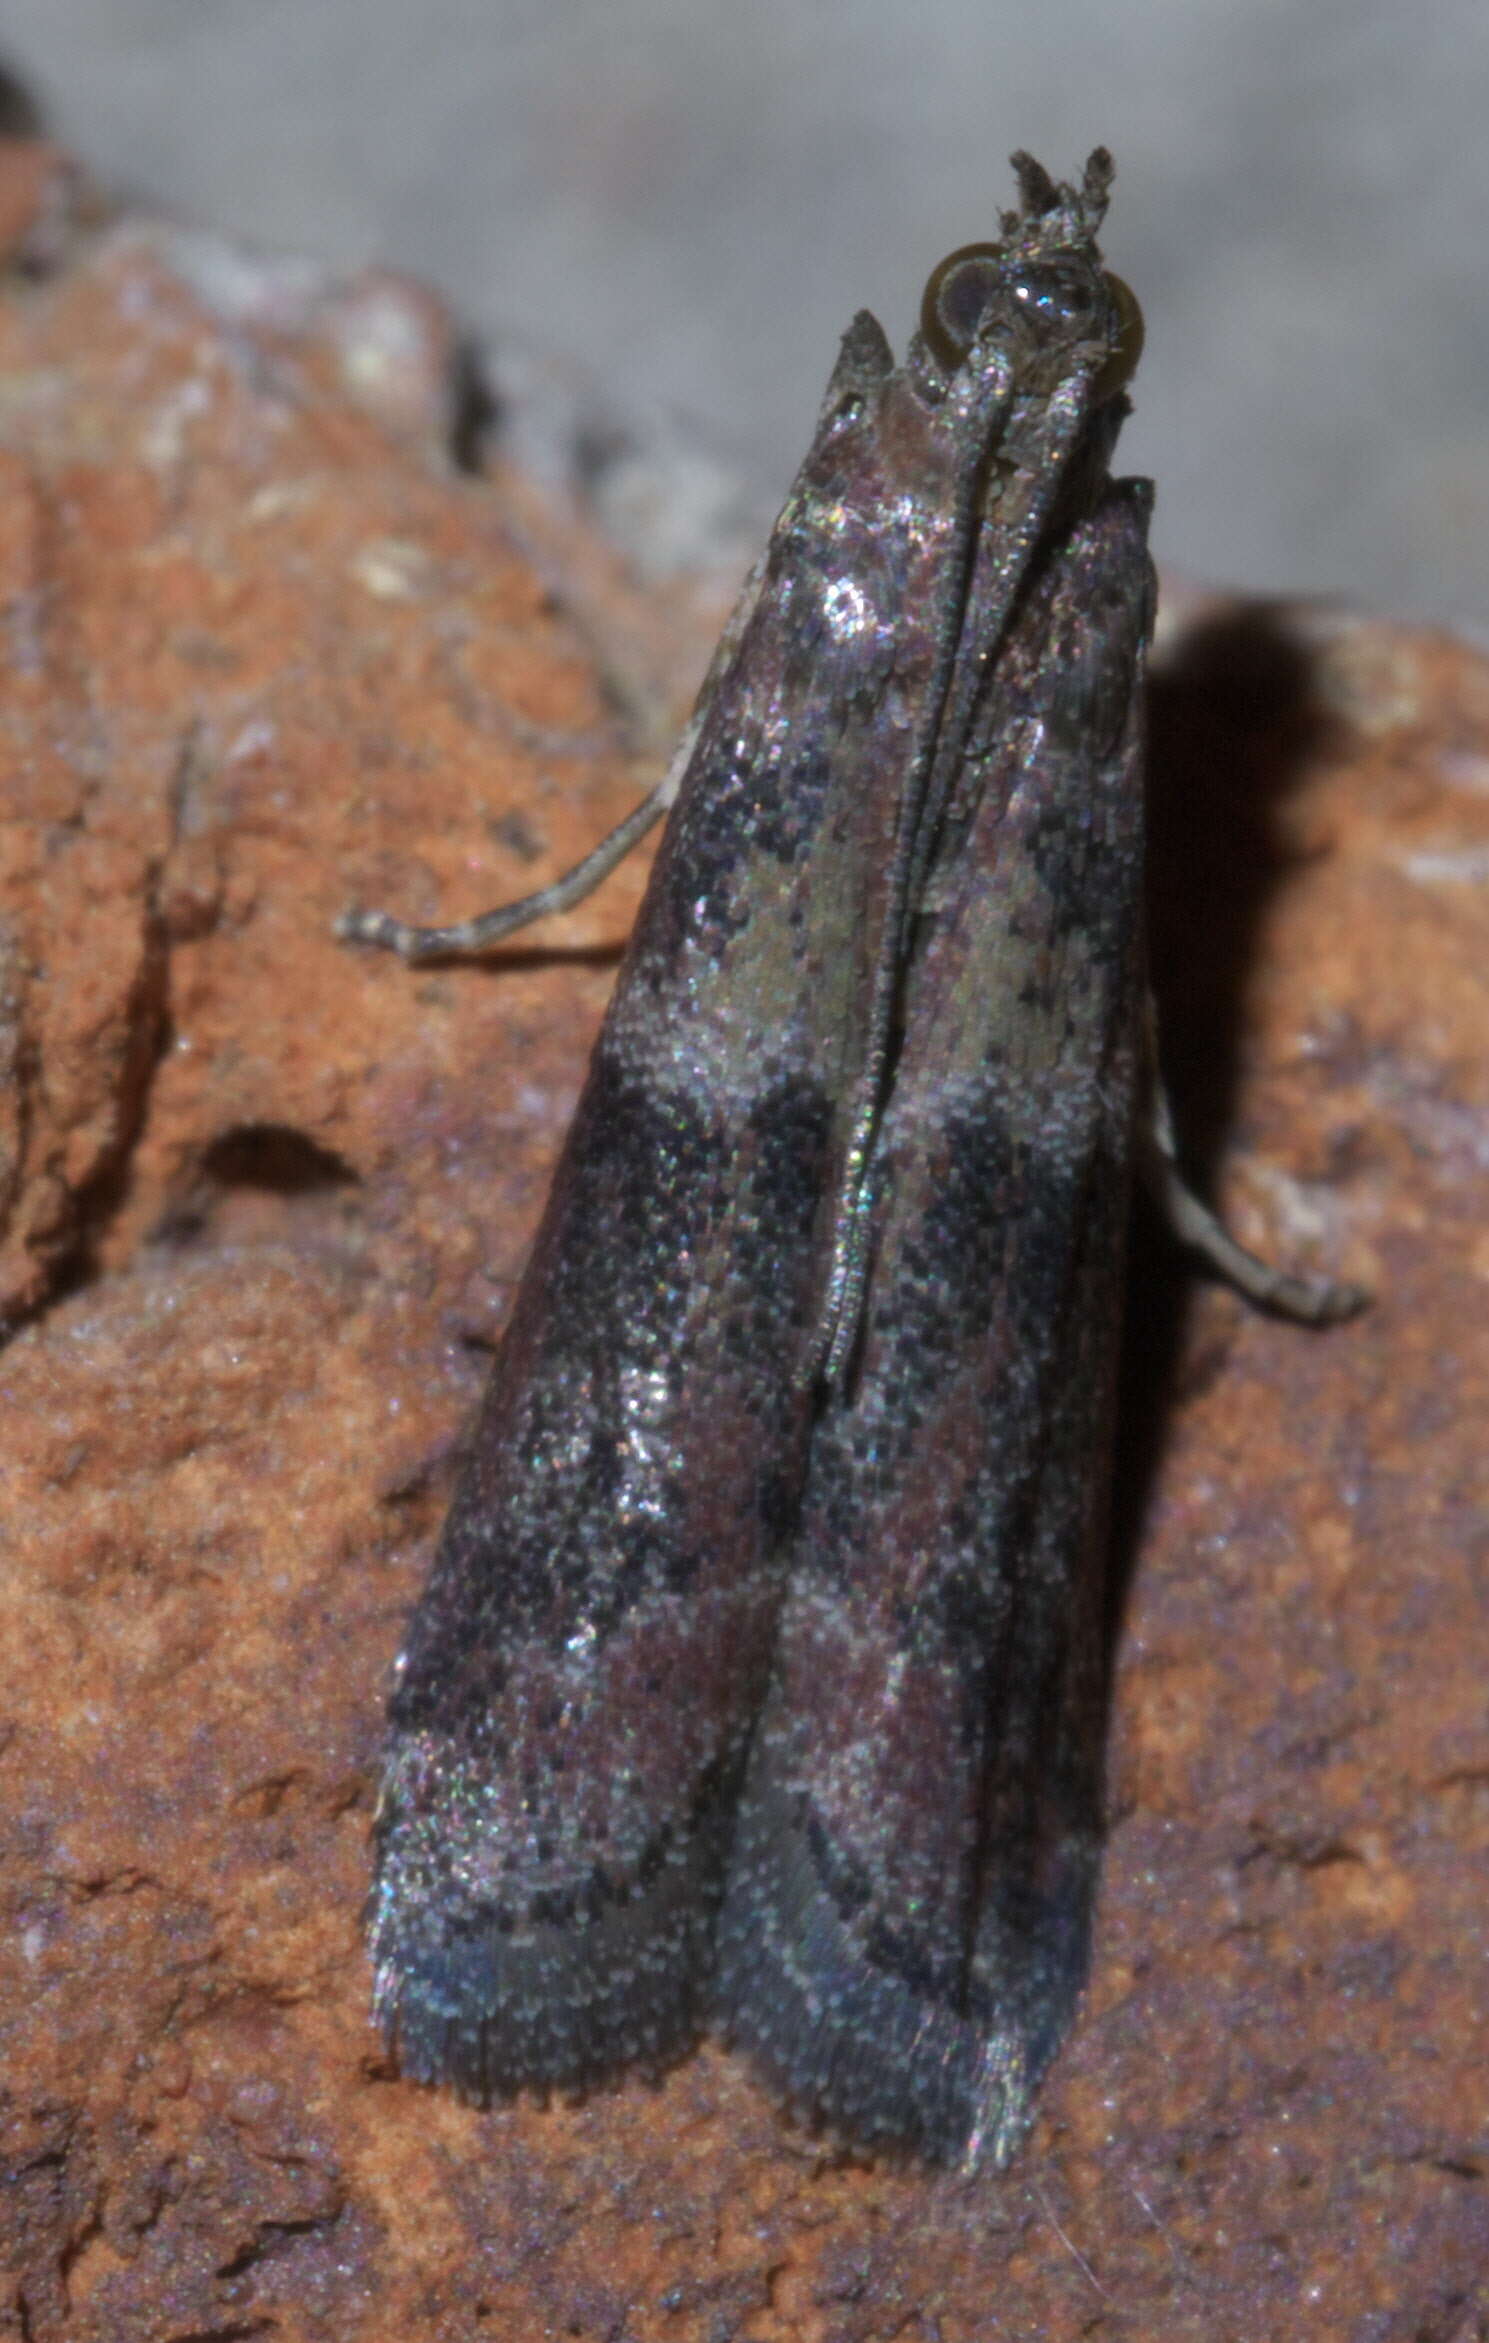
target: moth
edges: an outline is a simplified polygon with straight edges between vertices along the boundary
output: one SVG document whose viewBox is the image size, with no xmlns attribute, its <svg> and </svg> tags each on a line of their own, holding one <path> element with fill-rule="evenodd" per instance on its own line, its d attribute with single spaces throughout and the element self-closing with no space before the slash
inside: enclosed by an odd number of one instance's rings
<svg viewBox="0 0 1489 2343">
<path fill-rule="evenodd" d="M 1109 475 L 1142 321 L 1096 247 L 1113 166 L 1098 149 L 1075 188 L 1015 155 L 1019 200 L 996 243 L 963 247 L 934 272 L 903 364 L 867 312 L 849 326 L 805 460 L 727 630 L 672 768 L 647 804 L 566 880 L 459 928 L 413 930 L 382 913 L 349 913 L 341 932 L 418 958 L 478 949 L 588 890 L 662 811 L 670 816 L 427 1584 L 396 1667 L 369 1929 L 377 2012 L 408 2072 L 483 2099 L 526 2086 L 584 2086 L 629 2062 L 660 2065 L 712 2021 L 749 2052 L 780 2095 L 848 2140 L 977 2167 L 1011 2154 L 1083 1983 L 1100 1840 L 1105 1549 L 1126 1224 L 1134 1169 L 1146 1171 L 1180 1230 L 1262 1301 L 1320 1320 L 1359 1297 L 1281 1276 L 1241 1252 L 1179 1183 L 1152 1049 L 1143 948 L 1143 664 L 1153 613 L 1149 483 Z"/>
</svg>

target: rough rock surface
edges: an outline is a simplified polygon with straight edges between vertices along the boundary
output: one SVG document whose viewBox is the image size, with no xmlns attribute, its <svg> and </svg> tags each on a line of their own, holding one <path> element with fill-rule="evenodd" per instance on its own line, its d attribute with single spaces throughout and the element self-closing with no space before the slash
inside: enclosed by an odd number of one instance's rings
<svg viewBox="0 0 1489 2343">
<path fill-rule="evenodd" d="M 669 662 L 654 604 L 628 603 L 602 549 L 543 519 L 520 480 L 458 469 L 465 424 L 457 337 L 427 295 L 382 275 L 342 284 L 155 223 L 91 221 L 60 158 L 20 144 L 0 152 L 0 837 L 0 1301 L 18 1328 L 0 1359 L 0 2333 L 50 2343 L 541 2336 L 859 2343 L 1100 2335 L 1151 2343 L 1298 2335 L 1446 2343 L 1489 2335 L 1486 2014 L 1489 1287 L 1489 662 L 1466 645 L 1345 618 L 1209 604 L 1181 614 L 1156 693 L 1156 941 L 1173 1085 L 1191 1149 L 1252 1241 L 1372 1282 L 1377 1304 L 1353 1326 L 1310 1338 L 1189 1279 L 1157 1238 L 1139 1245 L 1122 1462 L 1110 1837 L 1093 1983 L 1025 2154 L 1009 2175 L 974 2183 L 835 2157 L 785 2124 L 740 2066 L 716 2050 L 582 2104 L 472 2111 L 398 2081 L 370 2027 L 359 1928 L 384 1683 L 581 1072 L 642 873 L 485 967 L 418 974 L 334 943 L 331 920 L 349 898 L 450 916 L 531 887 L 589 845 L 635 796 L 599 639 Z"/>
</svg>

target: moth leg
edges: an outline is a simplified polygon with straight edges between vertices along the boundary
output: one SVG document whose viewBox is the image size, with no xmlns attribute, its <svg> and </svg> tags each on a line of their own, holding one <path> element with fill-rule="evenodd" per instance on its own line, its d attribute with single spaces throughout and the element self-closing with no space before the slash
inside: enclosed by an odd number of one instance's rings
<svg viewBox="0 0 1489 2343">
<path fill-rule="evenodd" d="M 1147 1018 L 1147 1101 L 1138 1136 L 1137 1166 L 1145 1187 L 1178 1242 L 1201 1255 L 1221 1277 L 1261 1308 L 1312 1325 L 1335 1324 L 1357 1313 L 1371 1299 L 1367 1290 L 1353 1283 L 1290 1273 L 1268 1263 L 1242 1246 L 1187 1184 L 1178 1163 L 1174 1121 L 1168 1096 L 1157 1067 L 1155 1023 L 1151 998 Z"/>
<path fill-rule="evenodd" d="M 336 922 L 335 932 L 342 940 L 377 945 L 415 963 L 434 957 L 476 955 L 535 920 L 566 909 L 585 898 L 628 855 L 667 810 L 671 802 L 671 771 L 588 855 L 556 880 L 527 896 L 458 924 L 424 927 L 407 924 L 387 912 L 350 907 Z"/>
<path fill-rule="evenodd" d="M 584 900 L 629 854 L 673 805 L 724 673 L 736 653 L 760 597 L 766 565 L 763 553 L 750 571 L 710 665 L 696 703 L 660 782 L 588 855 L 546 887 L 464 922 L 419 928 L 386 912 L 351 906 L 336 921 L 334 931 L 340 940 L 370 944 L 393 951 L 412 964 L 434 958 L 475 956 L 529 924 Z"/>
</svg>

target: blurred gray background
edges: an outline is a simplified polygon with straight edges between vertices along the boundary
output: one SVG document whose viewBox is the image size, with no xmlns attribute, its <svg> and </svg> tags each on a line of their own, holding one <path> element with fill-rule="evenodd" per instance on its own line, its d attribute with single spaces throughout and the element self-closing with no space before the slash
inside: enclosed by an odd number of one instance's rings
<svg viewBox="0 0 1489 2343">
<path fill-rule="evenodd" d="M 554 353 L 560 379 L 591 383 L 594 413 L 645 434 L 659 412 L 765 515 L 802 452 L 839 332 L 859 304 L 875 308 L 898 344 L 912 323 L 923 277 L 947 248 L 991 232 L 1012 188 L 1006 153 L 1023 144 L 1065 176 L 1102 140 L 1119 163 L 1105 249 L 1142 300 L 1149 334 L 1123 455 L 1157 478 L 1159 558 L 1198 577 L 1270 591 L 1316 590 L 1428 617 L 1489 618 L 1489 314 L 1484 253 L 1489 226 L 1489 8 L 1475 0 L 874 0 L 108 0 L 9 0 L 0 19 L 0 61 L 36 95 L 52 128 L 104 179 L 252 240 L 315 252 L 340 266 L 383 258 L 432 278 L 497 349 Z"/>
</svg>

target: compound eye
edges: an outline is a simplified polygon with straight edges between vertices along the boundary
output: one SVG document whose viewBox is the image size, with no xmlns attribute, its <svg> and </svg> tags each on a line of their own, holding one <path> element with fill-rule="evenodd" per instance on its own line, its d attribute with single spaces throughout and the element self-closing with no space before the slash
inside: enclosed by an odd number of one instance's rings
<svg viewBox="0 0 1489 2343">
<path fill-rule="evenodd" d="M 994 295 L 1005 281 L 1006 255 L 998 244 L 978 243 L 960 247 L 942 260 L 927 282 L 922 299 L 920 325 L 923 338 L 940 365 L 954 371 L 970 348 Z"/>
<path fill-rule="evenodd" d="M 1136 299 L 1122 280 L 1104 271 L 1100 281 L 1105 301 L 1099 297 L 1087 267 L 1032 263 L 1015 274 L 1002 247 L 985 243 L 959 248 L 939 264 L 926 285 L 921 312 L 921 335 L 938 361 L 951 371 L 961 363 L 994 307 L 1021 319 L 1034 346 L 1043 349 L 1106 337 L 1110 353 L 1095 377 L 1094 394 L 1099 404 L 1117 393 L 1133 375 L 1143 343 L 1143 320 Z"/>
<path fill-rule="evenodd" d="M 1108 357 L 1096 377 L 1092 390 L 1097 403 L 1103 403 L 1125 387 L 1134 374 L 1144 346 L 1145 326 L 1140 304 L 1125 282 L 1110 271 L 1102 273 L 1114 315 L 1114 326 Z"/>
</svg>

